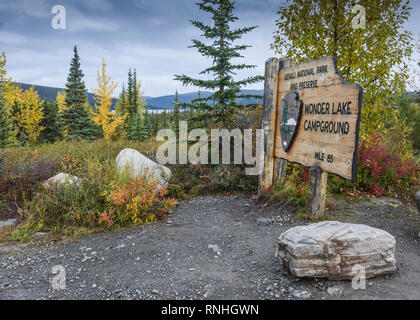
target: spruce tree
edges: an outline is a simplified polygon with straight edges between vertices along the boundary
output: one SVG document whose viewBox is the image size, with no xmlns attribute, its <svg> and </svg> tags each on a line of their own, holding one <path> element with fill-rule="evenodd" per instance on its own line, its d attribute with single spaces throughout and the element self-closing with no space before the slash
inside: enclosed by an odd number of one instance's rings
<svg viewBox="0 0 420 320">
<path fill-rule="evenodd" d="M 135 116 L 136 112 L 135 108 L 132 107 L 135 105 L 135 91 L 136 91 L 134 86 L 133 75 L 130 67 L 128 75 L 128 80 L 127 99 L 127 111 L 128 115 L 127 117 L 130 121 L 130 119 Z"/>
<path fill-rule="evenodd" d="M 213 25 L 206 25 L 198 20 L 191 21 L 192 25 L 198 28 L 202 31 L 204 37 L 212 41 L 208 44 L 194 38 L 192 47 L 195 47 L 204 56 L 212 59 L 212 66 L 202 71 L 200 74 L 211 74 L 214 78 L 210 80 L 196 79 L 186 75 L 175 75 L 175 80 L 181 81 L 183 85 L 191 85 L 213 91 L 216 90 L 212 95 L 206 98 L 201 98 L 199 103 L 189 105 L 189 106 L 205 112 L 211 112 L 213 120 L 227 126 L 230 124 L 229 116 L 230 117 L 241 108 L 236 101 L 239 98 L 248 98 L 255 97 L 260 98 L 260 96 L 248 95 L 240 95 L 240 88 L 246 85 L 256 83 L 264 80 L 263 76 L 255 76 L 236 81 L 232 78 L 238 70 L 251 69 L 257 67 L 253 65 L 241 64 L 234 64 L 231 60 L 243 57 L 239 52 L 251 46 L 245 45 L 237 45 L 233 43 L 245 34 L 255 29 L 257 26 L 233 29 L 230 25 L 239 19 L 233 14 L 234 6 L 234 1 L 230 0 L 203 0 L 197 3 L 200 9 L 212 15 Z M 217 104 L 210 104 L 209 101 L 215 101 Z"/>
<path fill-rule="evenodd" d="M 152 125 L 150 115 L 147 108 L 144 114 L 144 119 L 143 124 L 141 128 L 141 140 L 143 141 L 147 141 L 151 137 L 152 131 Z"/>
<path fill-rule="evenodd" d="M 74 55 L 71 62 L 70 69 L 65 88 L 66 95 L 65 100 L 67 107 L 61 114 L 61 123 L 64 133 L 64 137 L 69 140 L 74 139 L 86 139 L 90 140 L 96 138 L 97 135 L 97 131 L 96 127 L 92 121 L 89 114 L 84 105 L 86 101 L 86 91 L 85 84 L 83 80 L 84 75 L 80 67 L 80 60 L 76 45 L 74 48 Z"/>
<path fill-rule="evenodd" d="M 136 69 L 134 69 L 133 78 L 133 109 L 136 113 L 137 112 L 138 98 L 137 81 Z"/>
<path fill-rule="evenodd" d="M 53 142 L 57 140 L 61 137 L 59 122 L 58 111 L 58 106 L 56 100 L 48 100 L 43 103 L 44 109 L 44 117 L 41 122 L 40 125 L 45 128 L 41 133 L 39 138 L 41 142 Z"/>
<path fill-rule="evenodd" d="M 131 118 L 128 123 L 127 134 L 127 139 L 134 141 L 140 141 L 141 139 L 142 130 L 143 124 L 143 117 L 139 111 L 138 113 Z"/>
<path fill-rule="evenodd" d="M 175 130 L 176 136 L 177 138 L 179 135 L 179 123 L 181 119 L 180 118 L 180 105 L 178 91 L 176 91 L 174 103 L 173 101 L 174 108 L 173 111 L 173 129 Z"/>
<path fill-rule="evenodd" d="M 16 130 L 8 109 L 4 104 L 2 96 L 0 92 L 0 148 L 4 148 L 12 146 L 17 144 L 17 140 L 16 136 L 18 131 Z"/>
<path fill-rule="evenodd" d="M 164 129 L 168 129 L 168 116 L 167 111 L 165 108 L 164 111 L 162 113 L 162 128 Z"/>
<path fill-rule="evenodd" d="M 161 128 L 161 115 L 159 113 L 155 113 L 153 119 L 153 134 L 156 135 Z"/>
<path fill-rule="evenodd" d="M 123 115 L 126 113 L 127 95 L 127 94 L 124 83 L 122 85 L 122 90 L 119 96 L 118 101 L 116 104 L 116 111 L 118 114 Z"/>
</svg>

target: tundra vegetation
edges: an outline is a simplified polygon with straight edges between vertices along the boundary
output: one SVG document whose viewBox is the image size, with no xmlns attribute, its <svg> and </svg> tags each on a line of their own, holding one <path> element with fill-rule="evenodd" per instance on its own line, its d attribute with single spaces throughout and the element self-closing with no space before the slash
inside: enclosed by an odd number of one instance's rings
<svg viewBox="0 0 420 320">
<path fill-rule="evenodd" d="M 188 121 L 188 130 L 224 128 L 257 129 L 261 127 L 261 108 L 256 97 L 246 96 L 253 101 L 248 105 L 239 104 L 240 88 L 262 80 L 261 74 L 240 81 L 234 78 L 236 71 L 255 67 L 250 65 L 233 63 L 248 46 L 235 43 L 257 27 L 232 28 L 232 23 L 239 19 L 233 15 L 234 3 L 230 0 L 203 0 L 198 3 L 201 10 L 211 14 L 212 24 L 208 26 L 196 20 L 191 23 L 203 32 L 203 40 L 193 40 L 193 47 L 211 60 L 211 66 L 200 73 L 211 77 L 203 80 L 184 75 L 176 75 L 175 79 L 186 85 L 212 90 L 215 94 L 203 99 L 199 91 L 195 100 L 188 104 L 181 103 L 176 92 L 173 112 L 150 114 L 143 96 L 142 83 L 137 78 L 137 70 L 129 68 L 127 85 L 123 85 L 114 109 L 113 96 L 116 85 L 106 71 L 106 62 L 102 60 L 93 106 L 88 105 L 79 54 L 75 45 L 65 88 L 57 94 L 56 100 L 43 101 L 34 89 L 24 90 L 8 75 L 6 55 L 2 52 L 0 59 L 0 212 L 19 214 L 23 222 L 16 227 L 0 230 L 0 236 L 6 239 L 28 240 L 37 231 L 51 232 L 55 237 L 74 236 L 100 230 L 156 221 L 165 217 L 178 201 L 204 193 L 224 193 L 243 192 L 251 195 L 257 193 L 257 177 L 244 175 L 244 165 L 209 165 L 202 164 L 170 165 L 173 175 L 167 187 L 159 188 L 156 182 L 118 172 L 115 162 L 116 155 L 124 148 L 133 148 L 154 160 L 159 143 L 154 139 L 159 129 L 170 128 L 177 132 L 180 120 Z M 411 33 L 403 29 L 411 10 L 406 0 L 359 1 L 366 9 L 366 29 L 352 30 L 351 0 L 323 1 L 291 0 L 279 9 L 276 29 L 271 47 L 275 53 L 299 63 L 329 55 L 336 56 L 338 69 L 345 81 L 360 83 L 364 89 L 356 180 L 348 181 L 332 175 L 328 179 L 328 201 L 332 204 L 336 194 L 345 194 L 350 197 L 391 196 L 412 202 L 419 186 L 420 166 L 420 111 L 418 95 L 406 95 L 409 76 L 407 59 L 411 57 L 414 47 Z M 276 185 L 267 197 L 287 204 L 296 210 L 304 209 L 309 169 L 289 162 L 286 183 Z M 64 185 L 58 188 L 43 188 L 42 183 L 59 172 L 74 175 L 82 179 L 81 185 Z"/>
</svg>

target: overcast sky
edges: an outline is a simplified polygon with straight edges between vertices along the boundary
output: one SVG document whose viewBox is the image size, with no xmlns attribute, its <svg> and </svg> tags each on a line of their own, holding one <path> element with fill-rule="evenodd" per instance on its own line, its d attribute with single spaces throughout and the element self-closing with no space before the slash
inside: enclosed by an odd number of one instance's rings
<svg viewBox="0 0 420 320">
<path fill-rule="evenodd" d="M 173 94 L 177 89 L 180 93 L 194 91 L 194 87 L 184 87 L 178 82 L 173 80 L 174 75 L 183 73 L 196 77 L 200 71 L 209 66 L 209 60 L 203 57 L 193 48 L 188 48 L 191 44 L 191 39 L 199 37 L 200 31 L 191 25 L 188 19 L 195 19 L 209 23 L 209 14 L 200 11 L 193 0 L 4 0 L 0 0 L 0 52 L 5 50 L 8 61 L 7 66 L 8 73 L 15 81 L 48 86 L 63 87 L 67 77 L 73 46 L 77 45 L 88 91 L 96 86 L 96 72 L 101 66 L 102 57 L 107 61 L 108 73 L 119 85 L 118 94 L 122 83 L 127 81 L 128 67 L 137 68 L 137 76 L 142 82 L 146 96 L 156 96 Z M 259 28 L 244 36 L 240 43 L 254 46 L 243 52 L 245 58 L 242 62 L 259 66 L 256 70 L 239 73 L 238 77 L 264 73 L 264 61 L 275 54 L 269 48 L 275 28 L 276 12 L 282 0 L 237 0 L 235 13 L 239 18 L 239 26 L 259 25 Z M 51 21 L 54 16 L 51 12 L 53 5 L 63 5 L 66 9 L 67 28 L 63 30 L 54 30 L 51 26 Z M 416 40 L 420 31 L 420 1 L 412 0 L 414 9 L 407 28 L 415 33 Z M 261 83 L 247 88 L 263 88 Z"/>
</svg>

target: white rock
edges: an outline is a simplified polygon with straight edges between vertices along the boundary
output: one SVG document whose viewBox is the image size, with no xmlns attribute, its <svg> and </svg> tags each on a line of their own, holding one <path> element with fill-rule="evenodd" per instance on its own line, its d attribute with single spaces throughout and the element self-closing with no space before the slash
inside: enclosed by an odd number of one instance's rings
<svg viewBox="0 0 420 320">
<path fill-rule="evenodd" d="M 289 292 L 290 296 L 291 296 L 297 299 L 307 299 L 311 298 L 311 292 L 308 290 L 299 290 L 292 287 L 289 287 Z"/>
<path fill-rule="evenodd" d="M 395 249 L 395 238 L 385 231 L 360 224 L 351 224 L 334 221 L 327 221 L 304 226 L 298 226 L 290 229 L 279 236 L 279 247 L 275 256 L 280 258 L 291 273 L 299 277 L 326 277 L 332 279 L 352 279 L 358 272 L 356 266 L 361 266 L 365 268 L 367 278 L 380 274 L 391 273 L 396 270 Z"/>
<path fill-rule="evenodd" d="M 41 232 L 37 232 L 33 234 L 32 237 L 33 240 L 45 240 L 49 238 L 49 233 Z"/>
<path fill-rule="evenodd" d="M 217 245 L 212 244 L 208 245 L 208 248 L 213 250 L 215 254 L 216 253 L 219 257 L 221 255 L 221 251 L 222 251 L 219 247 L 218 245 Z"/>
<path fill-rule="evenodd" d="M 54 187 L 60 186 L 67 183 L 71 185 L 74 184 L 78 187 L 81 183 L 82 179 L 65 173 L 60 173 L 45 181 L 42 185 L 43 187 L 48 188 L 52 186 L 56 186 Z"/>
<path fill-rule="evenodd" d="M 151 160 L 139 152 L 133 149 L 123 149 L 118 155 L 116 159 L 117 168 L 121 172 L 128 169 L 133 176 L 137 176 L 141 174 L 146 176 L 146 177 L 155 179 L 159 184 L 161 186 L 166 186 L 172 174 L 170 169 Z"/>
<path fill-rule="evenodd" d="M 9 220 L 1 221 L 0 222 L 0 228 L 13 226 L 13 225 L 17 224 L 17 219 L 7 219 Z"/>
<path fill-rule="evenodd" d="M 331 296 L 341 296 L 343 293 L 342 289 L 340 287 L 336 286 L 330 286 L 329 288 L 328 286 L 327 293 Z"/>
</svg>

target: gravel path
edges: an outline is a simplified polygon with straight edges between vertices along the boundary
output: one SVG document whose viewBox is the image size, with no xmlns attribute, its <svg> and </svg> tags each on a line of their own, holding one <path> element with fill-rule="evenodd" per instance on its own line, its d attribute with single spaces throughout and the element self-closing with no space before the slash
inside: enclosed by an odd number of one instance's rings
<svg viewBox="0 0 420 320">
<path fill-rule="evenodd" d="M 337 202 L 338 221 L 364 223 L 385 229 L 396 237 L 398 269 L 396 274 L 370 279 L 366 290 L 352 290 L 350 281 L 334 282 L 326 280 L 298 279 L 284 273 L 280 262 L 275 258 L 276 240 L 281 233 L 291 227 L 302 223 L 294 214 L 275 206 L 258 203 L 245 196 L 220 197 L 203 195 L 177 207 L 170 221 L 111 232 L 96 234 L 70 242 L 28 245 L 9 247 L 0 244 L 0 299 L 309 299 L 420 299 L 420 239 L 415 231 L 418 215 L 413 208 L 391 200 L 379 200 L 349 204 Z M 63 265 L 66 272 L 66 289 L 53 291 L 50 281 L 54 265 Z"/>
</svg>

